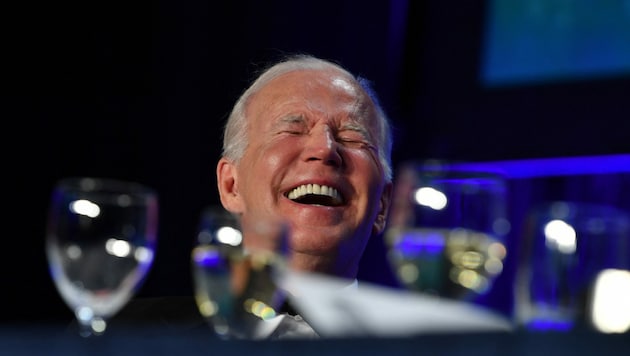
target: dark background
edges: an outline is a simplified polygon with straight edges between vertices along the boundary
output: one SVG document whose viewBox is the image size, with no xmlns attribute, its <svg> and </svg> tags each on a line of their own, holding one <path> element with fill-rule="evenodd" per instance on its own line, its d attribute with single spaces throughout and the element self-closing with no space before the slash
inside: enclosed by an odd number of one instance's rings
<svg viewBox="0 0 630 356">
<path fill-rule="evenodd" d="M 302 1 L 276 0 L 272 1 L 87 2 L 4 5 L 1 13 L 3 150 L 4 206 L 2 260 L 3 320 L 44 320 L 72 317 L 49 279 L 44 250 L 44 228 L 49 194 L 55 181 L 66 176 L 106 176 L 143 182 L 157 190 L 160 197 L 159 245 L 153 269 L 141 290 L 141 296 L 191 295 L 189 255 L 200 211 L 205 206 L 217 203 L 215 167 L 221 145 L 221 128 L 232 104 L 262 66 L 288 53 L 308 53 L 336 61 L 372 81 L 395 128 L 394 166 L 409 159 L 437 158 L 472 161 L 629 153 L 629 75 L 495 87 L 485 87 L 480 79 L 486 1 Z M 368 249 L 368 256 L 378 256 L 378 242 Z"/>
</svg>

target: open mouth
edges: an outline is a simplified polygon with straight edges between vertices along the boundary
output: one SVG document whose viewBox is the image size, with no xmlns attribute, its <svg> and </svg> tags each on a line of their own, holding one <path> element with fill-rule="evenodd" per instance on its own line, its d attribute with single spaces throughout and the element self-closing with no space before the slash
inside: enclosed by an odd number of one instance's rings
<svg viewBox="0 0 630 356">
<path fill-rule="evenodd" d="M 287 197 L 293 201 L 302 204 L 328 206 L 339 206 L 343 204 L 343 198 L 335 188 L 324 185 L 314 184 L 305 184 L 295 188 L 288 192 Z"/>
</svg>

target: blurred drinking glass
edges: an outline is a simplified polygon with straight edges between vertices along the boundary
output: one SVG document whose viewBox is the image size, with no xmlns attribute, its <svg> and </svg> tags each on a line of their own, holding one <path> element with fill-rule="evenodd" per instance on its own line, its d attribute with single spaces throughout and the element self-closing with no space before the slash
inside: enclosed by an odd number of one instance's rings
<svg viewBox="0 0 630 356">
<path fill-rule="evenodd" d="M 236 217 L 221 207 L 207 207 L 202 213 L 198 233 L 191 257 L 193 273 L 195 299 L 199 310 L 209 323 L 216 335 L 223 339 L 263 339 L 275 328 L 280 313 L 279 309 L 286 299 L 286 294 L 279 286 L 279 278 L 286 268 L 288 253 L 287 230 L 283 224 L 273 219 L 260 219 L 241 226 Z"/>
<path fill-rule="evenodd" d="M 610 206 L 578 202 L 556 201 L 542 204 L 533 208 L 526 222 L 524 235 L 525 249 L 516 284 L 516 313 L 519 324 L 527 330 L 538 331 L 566 331 L 578 329 L 595 330 L 606 333 L 622 333 L 630 330 L 630 213 Z"/>
<path fill-rule="evenodd" d="M 46 234 L 46 250 L 52 278 L 62 298 L 73 311 L 80 327 L 80 335 L 86 336 L 103 334 L 107 325 L 107 320 L 120 310 L 131 298 L 143 282 L 152 264 L 157 240 L 158 216 L 158 200 L 156 192 L 141 184 L 110 179 L 85 177 L 63 179 L 55 185 L 51 198 Z"/>
<path fill-rule="evenodd" d="M 479 171 L 459 168 L 455 165 L 436 161 L 406 163 L 397 173 L 391 210 L 387 229 L 384 236 L 388 252 L 388 257 L 399 280 L 409 290 L 462 301 L 472 301 L 490 290 L 496 277 L 502 272 L 506 251 L 504 239 L 510 227 L 507 217 L 507 185 L 504 177 L 495 172 Z"/>
</svg>

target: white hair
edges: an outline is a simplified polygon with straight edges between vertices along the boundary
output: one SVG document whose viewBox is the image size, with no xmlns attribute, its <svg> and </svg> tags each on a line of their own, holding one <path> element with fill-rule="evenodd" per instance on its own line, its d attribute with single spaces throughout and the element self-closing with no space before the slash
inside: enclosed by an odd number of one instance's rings
<svg viewBox="0 0 630 356">
<path fill-rule="evenodd" d="M 391 130 L 389 121 L 376 96 L 369 81 L 361 77 L 356 77 L 338 64 L 308 55 L 295 55 L 277 63 L 264 71 L 258 77 L 241 95 L 235 104 L 227 120 L 224 132 L 222 156 L 234 162 L 238 162 L 243 155 L 248 145 L 246 107 L 253 96 L 274 79 L 286 73 L 298 70 L 328 70 L 333 69 L 340 72 L 355 81 L 367 94 L 372 101 L 376 112 L 378 129 L 377 145 L 379 161 L 386 181 L 390 182 L 392 178 L 391 157 L 392 143 Z"/>
</svg>

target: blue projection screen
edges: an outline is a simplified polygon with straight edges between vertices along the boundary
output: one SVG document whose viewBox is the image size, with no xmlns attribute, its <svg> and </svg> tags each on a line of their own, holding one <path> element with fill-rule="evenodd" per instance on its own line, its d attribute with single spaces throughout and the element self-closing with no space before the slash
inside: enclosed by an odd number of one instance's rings
<svg viewBox="0 0 630 356">
<path fill-rule="evenodd" d="M 486 86 L 501 86 L 616 77 L 630 74 L 630 0 L 488 0 L 481 66 L 481 81 Z"/>
</svg>

